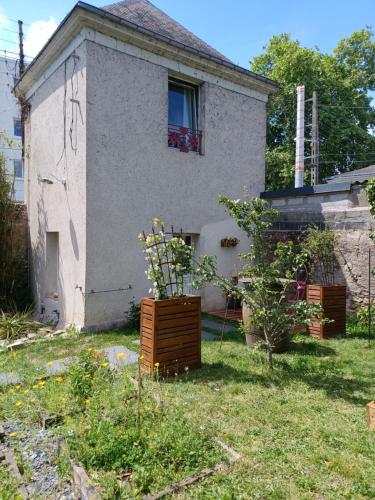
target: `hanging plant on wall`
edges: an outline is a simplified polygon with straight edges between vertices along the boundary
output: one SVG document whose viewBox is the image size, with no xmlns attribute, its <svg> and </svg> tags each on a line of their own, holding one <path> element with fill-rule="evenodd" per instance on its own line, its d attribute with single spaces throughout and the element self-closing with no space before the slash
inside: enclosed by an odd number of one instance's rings
<svg viewBox="0 0 375 500">
<path fill-rule="evenodd" d="M 231 248 L 232 247 L 236 247 L 239 243 L 240 240 L 238 238 L 234 237 L 229 237 L 221 239 L 220 244 L 221 242 L 221 247 Z"/>
</svg>

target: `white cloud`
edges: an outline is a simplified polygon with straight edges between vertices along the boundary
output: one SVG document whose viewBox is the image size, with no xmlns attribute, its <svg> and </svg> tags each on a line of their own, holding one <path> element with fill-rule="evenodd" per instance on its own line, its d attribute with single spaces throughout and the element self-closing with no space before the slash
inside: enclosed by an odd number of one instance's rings
<svg viewBox="0 0 375 500">
<path fill-rule="evenodd" d="M 48 21 L 41 20 L 33 22 L 28 28 L 25 38 L 24 45 L 24 53 L 28 56 L 35 57 L 39 52 L 51 36 L 57 27 L 56 21 L 52 16 Z"/>
</svg>

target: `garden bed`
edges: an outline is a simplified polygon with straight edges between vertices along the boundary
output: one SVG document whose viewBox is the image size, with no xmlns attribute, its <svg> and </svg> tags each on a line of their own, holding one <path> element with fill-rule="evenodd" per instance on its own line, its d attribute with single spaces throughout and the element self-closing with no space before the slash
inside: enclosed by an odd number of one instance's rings
<svg viewBox="0 0 375 500">
<path fill-rule="evenodd" d="M 366 332 L 350 322 L 346 339 L 317 340 L 301 336 L 294 338 L 289 354 L 275 355 L 273 374 L 268 370 L 266 353 L 245 349 L 243 336 L 235 332 L 224 332 L 223 346 L 216 342 L 203 342 L 202 347 L 202 368 L 163 380 L 146 379 L 144 391 L 144 418 L 141 425 L 144 435 L 139 447 L 133 446 L 134 454 L 107 456 L 108 449 L 121 450 L 121 446 L 108 447 L 103 435 L 108 435 L 108 443 L 118 439 L 135 444 L 134 426 L 122 422 L 136 411 L 136 391 L 128 376 L 137 377 L 137 366 L 126 367 L 122 376 L 115 380 L 107 379 L 109 372 L 97 385 L 98 393 L 90 397 L 90 403 L 79 414 L 66 417 L 62 425 L 47 431 L 52 434 L 66 436 L 69 448 L 69 457 L 62 455 L 59 464 L 61 478 L 70 477 L 70 458 L 81 460 L 93 483 L 101 486 L 101 498 L 113 498 L 115 488 L 119 498 L 142 498 L 147 492 L 155 493 L 172 484 L 226 460 L 228 455 L 215 445 L 214 436 L 218 437 L 241 454 L 240 460 L 191 485 L 180 494 L 184 498 L 344 498 L 370 498 L 375 496 L 375 465 L 374 434 L 367 426 L 366 404 L 374 399 L 375 383 L 373 379 L 374 351 L 367 347 Z M 40 405 L 49 416 L 65 412 L 71 403 L 68 397 L 68 381 L 58 382 L 55 376 L 45 382 L 44 388 L 33 389 L 34 377 L 41 374 L 36 368 L 59 356 L 78 356 L 80 350 L 121 344 L 133 348 L 137 332 L 126 330 L 91 336 L 79 335 L 73 339 L 58 339 L 20 349 L 14 359 L 10 352 L 0 355 L 0 364 L 9 371 L 23 371 L 27 382 L 18 389 L 7 387 L 0 388 L 0 420 L 16 420 L 27 427 L 39 425 Z M 147 451 L 143 468 L 137 458 L 146 443 L 153 444 Z M 211 317 L 212 322 L 217 322 L 217 334 L 221 335 L 221 322 Z M 159 406 L 151 395 L 157 395 L 165 403 Z M 80 445 L 74 445 L 73 435 L 78 435 Z M 15 436 L 11 441 L 16 449 L 18 440 Z M 191 432 L 199 434 L 188 441 Z M 15 405 L 17 401 L 24 403 L 19 409 Z M 137 461 L 136 471 L 130 470 Z"/>
</svg>

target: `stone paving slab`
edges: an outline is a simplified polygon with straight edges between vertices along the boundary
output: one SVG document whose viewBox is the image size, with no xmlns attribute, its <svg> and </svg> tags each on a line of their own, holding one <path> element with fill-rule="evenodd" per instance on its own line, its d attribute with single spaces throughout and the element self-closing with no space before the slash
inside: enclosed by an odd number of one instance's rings
<svg viewBox="0 0 375 500">
<path fill-rule="evenodd" d="M 210 328 L 219 332 L 221 332 L 223 327 L 223 323 L 221 323 L 206 319 L 202 320 L 202 329 Z M 225 323 L 224 326 L 224 332 L 232 332 L 237 330 L 238 326 L 231 323 Z"/>
<path fill-rule="evenodd" d="M 20 376 L 15 372 L 3 372 L 1 373 L 0 374 L 0 384 L 1 386 L 14 385 L 22 382 L 22 380 Z"/>
<path fill-rule="evenodd" d="M 125 347 L 121 346 L 115 346 L 102 349 L 106 356 L 108 360 L 109 364 L 111 368 L 119 368 L 137 363 L 138 361 L 138 353 L 135 352 Z"/>
<path fill-rule="evenodd" d="M 67 357 L 65 358 L 57 359 L 49 361 L 45 366 L 46 370 L 49 375 L 59 375 L 65 373 L 68 369 L 70 364 L 78 360 L 77 359 L 76 357 Z"/>
<path fill-rule="evenodd" d="M 116 369 L 136 363 L 138 359 L 138 354 L 122 346 L 114 346 L 95 350 L 98 352 L 103 352 L 109 363 L 110 368 Z M 47 363 L 46 368 L 49 375 L 58 375 L 67 371 L 71 363 L 77 361 L 77 357 L 69 357 L 53 360 Z"/>
<path fill-rule="evenodd" d="M 218 340 L 220 337 L 211 333 L 202 331 L 201 333 L 201 337 L 203 341 L 207 341 Z"/>
</svg>

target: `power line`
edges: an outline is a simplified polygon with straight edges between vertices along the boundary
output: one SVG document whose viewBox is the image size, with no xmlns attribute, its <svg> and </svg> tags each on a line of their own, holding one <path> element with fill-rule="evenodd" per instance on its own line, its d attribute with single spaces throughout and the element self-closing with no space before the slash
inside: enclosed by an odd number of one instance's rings
<svg viewBox="0 0 375 500">
<path fill-rule="evenodd" d="M 369 104 L 369 106 L 352 106 L 334 105 L 330 105 L 320 104 L 318 105 L 319 107 L 334 108 L 353 109 L 368 109 L 374 107 Z"/>
<path fill-rule="evenodd" d="M 18 20 L 12 19 L 13 18 L 9 18 L 6 16 L 0 16 L 0 20 L 2 19 L 7 22 L 13 22 L 17 24 L 18 26 Z M 30 26 L 30 24 L 26 23 L 22 23 L 26 26 Z"/>
<path fill-rule="evenodd" d="M 18 32 L 14 30 L 11 30 L 6 28 L 0 27 L 0 31 L 6 31 L 12 33 L 18 34 Z"/>
<path fill-rule="evenodd" d="M 366 163 L 375 162 L 375 158 L 367 160 L 360 160 L 350 161 L 350 164 L 359 163 Z M 334 164 L 341 163 L 338 161 L 323 161 L 319 163 L 322 164 Z"/>
<path fill-rule="evenodd" d="M 0 41 L 8 43 L 11 43 L 17 45 L 17 41 L 4 39 L 0 38 Z"/>
<path fill-rule="evenodd" d="M 12 54 L 18 56 L 19 56 L 19 53 L 13 52 L 9 50 L 5 49 L 0 49 L 0 51 L 5 53 L 8 54 Z M 31 56 L 25 55 L 25 58 L 33 59 L 33 57 Z"/>
</svg>

